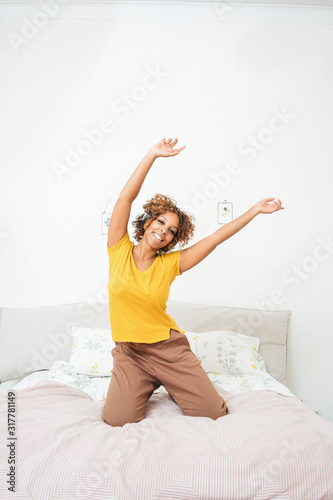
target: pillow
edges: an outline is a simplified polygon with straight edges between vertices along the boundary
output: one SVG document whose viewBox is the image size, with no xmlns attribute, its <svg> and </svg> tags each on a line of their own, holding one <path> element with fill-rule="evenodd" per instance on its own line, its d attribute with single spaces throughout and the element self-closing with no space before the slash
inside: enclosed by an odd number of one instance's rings
<svg viewBox="0 0 333 500">
<path fill-rule="evenodd" d="M 207 373 L 248 374 L 256 374 L 265 372 L 265 362 L 258 352 L 260 342 L 259 338 L 248 336 L 228 330 L 199 333 L 191 332 L 184 332 L 194 353 Z M 111 330 L 105 329 L 78 327 L 72 327 L 73 341 L 73 348 L 69 364 L 74 366 L 77 373 L 94 377 L 112 376 L 113 358 L 111 352 L 115 345 L 111 335 Z"/>
<path fill-rule="evenodd" d="M 191 349 L 200 361 L 202 366 L 207 373 L 213 372 L 227 374 L 251 374 L 266 373 L 264 360 L 260 355 L 258 351 L 260 342 L 259 338 L 242 334 L 229 330 L 222 331 L 213 331 L 201 333 L 184 332 L 190 344 Z"/>
<path fill-rule="evenodd" d="M 62 360 L 69 361 L 72 350 L 72 326 L 110 329 L 110 321 L 108 303 L 104 304 L 100 302 L 88 303 L 62 304 L 50 306 L 19 308 L 6 308 L 0 307 L 0 383 L 21 377 L 40 370 L 50 369 L 55 361 Z"/>
<path fill-rule="evenodd" d="M 73 348 L 69 364 L 74 366 L 77 373 L 87 375 L 91 377 L 96 377 L 111 376 L 111 373 L 113 365 L 113 358 L 111 352 L 116 345 L 112 339 L 111 330 L 109 329 L 90 328 L 80 327 L 72 327 L 73 341 Z"/>
<path fill-rule="evenodd" d="M 265 310 L 251 309 L 212 305 L 206 305 L 173 301 L 169 300 L 167 304 L 167 313 L 173 317 L 179 327 L 185 331 L 194 332 L 204 332 L 226 330 L 231 330 L 235 332 L 260 338 L 260 346 L 259 351 L 264 360 L 267 373 L 274 377 L 283 384 L 287 384 L 287 342 L 289 322 L 291 315 L 291 311 L 287 310 Z"/>
</svg>

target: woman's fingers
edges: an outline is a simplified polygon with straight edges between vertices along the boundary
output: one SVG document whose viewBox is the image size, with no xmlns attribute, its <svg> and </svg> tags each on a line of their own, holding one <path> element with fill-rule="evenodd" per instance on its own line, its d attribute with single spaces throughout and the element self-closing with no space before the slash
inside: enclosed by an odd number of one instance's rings
<svg viewBox="0 0 333 500">
<path fill-rule="evenodd" d="M 178 141 L 178 140 L 177 136 L 173 142 L 171 137 L 167 140 L 165 140 L 165 137 L 161 142 L 164 144 L 168 146 L 174 147 Z"/>
<path fill-rule="evenodd" d="M 276 211 L 277 210 L 283 209 L 286 208 L 282 206 L 282 203 L 280 199 L 276 199 L 278 200 L 273 202 L 275 206 Z"/>
<path fill-rule="evenodd" d="M 179 138 L 175 137 L 175 139 L 169 138 L 167 141 L 164 137 L 158 144 L 162 149 L 161 148 L 161 153 L 160 156 L 174 156 L 180 153 L 187 146 L 183 146 L 177 149 L 174 149 L 174 147 L 177 143 Z"/>
<path fill-rule="evenodd" d="M 169 155 L 173 156 L 180 153 L 186 146 L 185 146 L 181 147 L 181 148 L 169 151 Z"/>
<path fill-rule="evenodd" d="M 272 213 L 279 210 L 284 209 L 286 208 L 282 206 L 282 203 L 280 199 L 275 199 L 274 197 L 271 197 L 263 199 L 261 201 L 257 202 L 256 206 L 258 206 L 260 210 L 259 214 L 260 213 Z"/>
</svg>

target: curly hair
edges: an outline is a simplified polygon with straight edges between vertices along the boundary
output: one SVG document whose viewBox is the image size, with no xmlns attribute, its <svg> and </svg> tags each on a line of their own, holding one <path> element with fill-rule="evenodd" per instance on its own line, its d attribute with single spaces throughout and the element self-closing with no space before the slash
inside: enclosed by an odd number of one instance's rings
<svg viewBox="0 0 333 500">
<path fill-rule="evenodd" d="M 193 236 L 195 228 L 193 221 L 195 220 L 194 216 L 187 213 L 177 207 L 176 202 L 172 197 L 157 193 L 143 205 L 144 213 L 138 216 L 132 223 L 135 229 L 134 234 L 134 238 L 137 242 L 141 240 L 145 231 L 152 221 L 157 219 L 162 214 L 169 211 L 177 214 L 179 218 L 179 226 L 176 234 L 170 243 L 157 251 L 157 254 L 167 253 L 179 243 L 181 247 L 184 247 Z"/>
</svg>

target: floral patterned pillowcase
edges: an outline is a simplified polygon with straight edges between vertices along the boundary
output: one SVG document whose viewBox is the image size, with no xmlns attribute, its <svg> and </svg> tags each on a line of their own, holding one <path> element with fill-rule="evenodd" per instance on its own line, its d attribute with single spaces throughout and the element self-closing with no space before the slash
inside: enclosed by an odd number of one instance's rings
<svg viewBox="0 0 333 500">
<path fill-rule="evenodd" d="M 112 349 L 115 347 L 115 342 L 112 340 L 111 329 L 106 329 L 79 327 L 72 327 L 73 339 L 73 348 L 69 364 L 74 366 L 77 373 L 96 377 L 111 376 L 111 373 L 113 365 L 113 358 L 111 354 Z"/>
<path fill-rule="evenodd" d="M 184 332 L 190 344 L 191 349 L 200 361 L 202 366 L 207 373 L 240 374 L 259 374 L 266 373 L 265 364 L 264 360 L 258 352 L 260 342 L 259 338 L 242 334 L 229 330 L 223 331 L 213 331 L 201 333 Z"/>
<path fill-rule="evenodd" d="M 258 352 L 260 339 L 231 331 L 227 330 L 224 331 L 215 331 L 200 333 L 184 332 L 194 353 L 207 373 L 251 374 L 266 373 L 264 360 Z M 98 377 L 111 376 L 113 364 L 112 350 L 115 346 L 110 329 L 106 329 L 79 327 L 72 327 L 73 339 L 73 347 L 69 364 L 73 366 L 78 374 L 87 375 L 91 377 Z"/>
</svg>

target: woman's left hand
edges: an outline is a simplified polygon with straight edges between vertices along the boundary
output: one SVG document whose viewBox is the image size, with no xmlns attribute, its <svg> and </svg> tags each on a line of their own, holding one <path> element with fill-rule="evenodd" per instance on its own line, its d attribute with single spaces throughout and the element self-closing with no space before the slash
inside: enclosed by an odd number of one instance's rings
<svg viewBox="0 0 333 500">
<path fill-rule="evenodd" d="M 268 203 L 273 201 L 275 197 L 270 197 L 272 198 L 268 198 L 258 201 L 254 206 L 257 210 L 258 214 L 260 213 L 269 214 L 285 208 L 285 207 L 282 206 L 282 203 L 280 199 L 278 199 L 272 203 Z"/>
<path fill-rule="evenodd" d="M 166 141 L 164 137 L 161 141 L 160 141 L 150 148 L 149 152 L 151 153 L 156 157 L 169 157 L 177 155 L 187 146 L 183 146 L 177 149 L 174 149 L 174 146 L 177 144 L 178 140 L 177 136 L 173 142 L 171 138 Z"/>
</svg>

